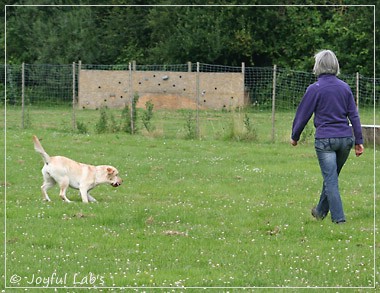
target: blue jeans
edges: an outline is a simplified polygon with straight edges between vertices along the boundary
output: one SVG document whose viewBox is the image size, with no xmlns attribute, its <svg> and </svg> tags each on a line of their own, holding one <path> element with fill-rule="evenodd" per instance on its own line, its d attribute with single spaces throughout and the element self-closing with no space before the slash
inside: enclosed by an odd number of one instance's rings
<svg viewBox="0 0 380 293">
<path fill-rule="evenodd" d="M 353 147 L 354 141 L 352 137 L 346 137 L 342 138 L 337 138 L 315 139 L 315 148 L 323 178 L 323 186 L 319 202 L 316 209 L 319 218 L 325 218 L 329 211 L 331 212 L 331 218 L 333 222 L 338 222 L 345 221 L 345 216 L 339 190 L 338 179 L 339 174 L 349 155 L 351 148 Z"/>
</svg>

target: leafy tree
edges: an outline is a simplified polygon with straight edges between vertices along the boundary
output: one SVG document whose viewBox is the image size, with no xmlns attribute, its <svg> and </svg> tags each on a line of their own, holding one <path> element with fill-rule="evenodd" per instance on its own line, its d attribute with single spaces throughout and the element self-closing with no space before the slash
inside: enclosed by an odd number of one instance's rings
<svg viewBox="0 0 380 293">
<path fill-rule="evenodd" d="M 348 73 L 359 72 L 364 75 L 372 75 L 374 61 L 374 6 L 342 6 L 342 0 L 319 0 L 317 4 L 312 0 L 287 0 L 289 6 L 267 5 L 276 1 L 252 0 L 195 0 L 189 1 L 177 0 L 176 4 L 188 6 L 161 6 L 173 3 L 168 0 L 153 0 L 151 4 L 162 4 L 158 6 L 129 6 L 146 4 L 144 0 L 110 0 L 108 4 L 124 4 L 128 6 L 76 6 L 75 0 L 46 0 L 47 4 L 68 4 L 74 6 L 7 6 L 6 13 L 7 63 L 59 63 L 68 64 L 81 59 L 83 63 L 102 64 L 125 64 L 135 59 L 140 64 L 182 64 L 188 61 L 228 65 L 240 65 L 243 61 L 248 66 L 270 66 L 274 64 L 283 67 L 310 71 L 313 63 L 313 56 L 319 49 L 330 48 L 336 52 L 341 63 L 342 72 Z M 193 6 L 204 4 L 229 4 L 229 6 Z M 346 0 L 345 5 L 358 4 L 356 0 Z M 82 0 L 79 4 L 92 4 L 94 0 Z M 363 0 L 360 4 L 373 4 L 368 0 Z M 26 3 L 31 1 L 23 0 L 16 3 Z M 322 6 L 327 4 L 334 4 L 339 6 Z M 265 6 L 252 6 L 259 4 Z M 251 6 L 240 6 L 246 4 Z"/>
<path fill-rule="evenodd" d="M 85 62 L 91 62 L 97 59 L 98 51 L 94 49 L 97 43 L 96 34 L 96 27 L 93 22 L 93 10 L 89 7 L 59 7 L 18 6 L 14 7 L 8 7 L 7 24 L 7 47 L 8 59 L 17 63 L 23 62 L 30 63 L 58 63 L 69 64 L 74 61 L 81 60 Z"/>
</svg>

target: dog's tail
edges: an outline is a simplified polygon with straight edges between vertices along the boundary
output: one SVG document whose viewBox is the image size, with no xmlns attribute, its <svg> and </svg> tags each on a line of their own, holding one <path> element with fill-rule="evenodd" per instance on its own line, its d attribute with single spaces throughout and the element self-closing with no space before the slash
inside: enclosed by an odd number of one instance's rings
<svg viewBox="0 0 380 293">
<path fill-rule="evenodd" d="M 42 146 L 38 138 L 34 134 L 33 138 L 34 144 L 34 148 L 36 152 L 40 153 L 43 159 L 44 163 L 48 164 L 50 161 L 50 157 L 46 152 Z"/>
</svg>

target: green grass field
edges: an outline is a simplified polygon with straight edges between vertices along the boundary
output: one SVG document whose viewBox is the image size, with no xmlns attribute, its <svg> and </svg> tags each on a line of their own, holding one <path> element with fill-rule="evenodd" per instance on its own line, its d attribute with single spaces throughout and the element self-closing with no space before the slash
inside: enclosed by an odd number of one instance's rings
<svg viewBox="0 0 380 293">
<path fill-rule="evenodd" d="M 165 287 L 164 292 L 185 287 L 214 288 L 256 287 L 267 291 L 279 287 L 325 287 L 349 287 L 358 292 L 369 292 L 379 281 L 379 275 L 375 273 L 375 248 L 379 249 L 380 243 L 374 234 L 374 149 L 369 147 L 360 159 L 351 154 L 340 176 L 340 187 L 347 219 L 346 225 L 335 225 L 327 218 L 323 221 L 315 221 L 309 211 L 318 201 L 322 181 L 311 138 L 296 147 L 291 147 L 288 141 L 293 113 L 279 113 L 276 117 L 279 127 L 276 131 L 276 143 L 271 143 L 270 113 L 249 113 L 257 135 L 254 141 L 230 139 L 231 125 L 241 121 L 240 114 L 213 112 L 201 117 L 201 132 L 203 139 L 195 140 L 184 139 L 186 132 L 186 112 L 156 112 L 153 123 L 156 127 L 154 133 L 141 132 L 134 136 L 123 133 L 95 134 L 93 129 L 100 113 L 93 111 L 77 111 L 77 119 L 84 122 L 90 131 L 86 134 L 71 132 L 71 111 L 66 109 L 45 109 L 32 111 L 29 128 L 20 129 L 20 110 L 9 108 L 7 112 L 6 181 L 1 182 L 2 192 L 6 187 L 5 209 L 0 212 L 1 218 L 6 220 L 5 246 L 6 272 L 1 281 L 13 290 L 24 287 L 58 287 L 57 292 L 80 292 L 79 287 L 98 287 L 104 292 L 116 287 L 149 287 Z M 32 134 L 37 134 L 49 155 L 63 155 L 81 162 L 93 164 L 111 164 L 118 168 L 125 182 L 120 187 L 100 186 L 91 191 L 99 203 L 83 205 L 76 190 L 70 189 L 67 196 L 75 202 L 68 204 L 60 200 L 57 187 L 50 190 L 51 203 L 43 202 L 40 190 L 42 159 L 33 149 Z M 362 118 L 362 123 L 374 123 L 369 110 Z M 331 292 L 344 292 L 346 289 L 331 289 Z M 37 293 L 42 289 L 30 290 Z"/>
</svg>

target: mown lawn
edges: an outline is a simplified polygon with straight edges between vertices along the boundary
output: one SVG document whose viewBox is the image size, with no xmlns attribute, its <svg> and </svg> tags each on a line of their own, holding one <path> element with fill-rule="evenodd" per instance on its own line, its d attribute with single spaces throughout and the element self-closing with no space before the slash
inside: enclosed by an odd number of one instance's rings
<svg viewBox="0 0 380 293">
<path fill-rule="evenodd" d="M 259 137 L 254 141 L 239 141 L 221 136 L 198 140 L 185 139 L 175 130 L 173 135 L 151 135 L 142 133 L 132 136 L 124 133 L 88 134 L 73 133 L 65 122 L 68 112 L 56 110 L 54 126 L 37 124 L 34 117 L 32 126 L 23 130 L 18 127 L 12 111 L 8 112 L 6 167 L 6 182 L 2 181 L 2 191 L 6 187 L 5 209 L 1 213 L 6 230 L 5 237 L 6 274 L 2 281 L 8 287 L 69 287 L 58 292 L 78 292 L 78 287 L 98 287 L 105 291 L 118 287 L 164 287 L 168 289 L 186 287 L 258 287 L 262 288 L 283 287 L 364 287 L 367 292 L 379 281 L 379 275 L 375 275 L 375 250 L 380 245 L 374 234 L 374 168 L 374 151 L 369 147 L 360 159 L 352 153 L 341 174 L 340 184 L 347 220 L 346 225 L 334 225 L 328 218 L 323 221 L 315 221 L 310 214 L 310 208 L 317 203 L 322 182 L 312 143 L 308 141 L 295 148 L 290 146 L 284 138 L 275 143 L 261 136 L 261 128 L 256 124 Z M 84 205 L 76 191 L 71 189 L 67 196 L 75 202 L 69 204 L 63 203 L 58 196 L 58 187 L 50 190 L 51 203 L 43 202 L 40 191 L 42 159 L 34 150 L 31 138 L 34 133 L 42 139 L 42 144 L 50 155 L 63 155 L 82 162 L 94 164 L 111 164 L 118 168 L 125 182 L 121 187 L 99 186 L 92 193 L 99 203 Z M 98 119 L 97 112 L 87 113 L 88 125 Z M 47 112 L 40 120 L 52 119 Z M 221 112 L 221 119 L 208 121 L 228 121 Z M 156 117 L 163 124 L 169 120 Z M 284 129 L 292 122 L 284 122 Z"/>
</svg>

